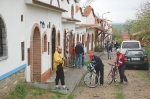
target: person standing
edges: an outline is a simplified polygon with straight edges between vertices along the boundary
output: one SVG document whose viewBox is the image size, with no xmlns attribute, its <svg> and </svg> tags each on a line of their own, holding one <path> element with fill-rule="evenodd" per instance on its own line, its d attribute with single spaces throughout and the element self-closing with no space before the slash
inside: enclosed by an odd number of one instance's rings
<svg viewBox="0 0 150 99">
<path fill-rule="evenodd" d="M 111 58 L 112 46 L 110 42 L 109 40 L 107 43 L 106 49 L 108 54 L 108 59 L 112 59 Z"/>
<path fill-rule="evenodd" d="M 119 45 L 118 41 L 115 41 L 115 45 L 116 49 L 115 49 L 116 51 L 119 47 Z"/>
<path fill-rule="evenodd" d="M 120 82 L 118 83 L 123 83 L 124 80 L 125 84 L 129 83 L 128 82 L 127 78 L 125 74 L 125 70 L 124 57 L 124 53 L 123 55 L 120 51 L 120 49 L 117 49 L 116 59 L 115 64 L 117 64 L 119 71 L 120 78 Z"/>
<path fill-rule="evenodd" d="M 56 88 L 59 88 L 57 89 L 61 88 L 59 85 L 59 81 L 60 79 L 61 83 L 63 89 L 67 89 L 67 88 L 65 85 L 64 77 L 65 79 L 64 74 L 64 69 L 63 71 L 64 66 L 64 62 L 65 58 L 62 58 L 62 47 L 60 46 L 58 46 L 56 51 L 55 52 L 53 58 L 54 56 L 54 60 L 53 67 L 54 71 L 56 71 L 56 77 L 55 82 Z"/>
<path fill-rule="evenodd" d="M 70 52 L 69 50 L 70 54 L 70 62 L 73 68 L 74 66 L 75 68 L 75 56 L 76 56 L 74 44 L 70 47 Z"/>
<path fill-rule="evenodd" d="M 84 65 L 84 56 L 85 52 L 84 49 L 84 44 L 82 44 L 83 50 L 84 52 L 82 54 L 82 68 Z"/>
<path fill-rule="evenodd" d="M 66 67 L 70 66 L 69 65 L 69 59 L 70 57 L 68 47 L 66 50 Z"/>
<path fill-rule="evenodd" d="M 79 41 L 75 48 L 76 58 L 76 64 L 75 64 L 77 68 L 80 68 L 82 64 L 81 65 L 82 61 L 82 54 L 84 53 L 83 48 L 80 42 Z"/>
<path fill-rule="evenodd" d="M 95 61 L 96 62 L 96 66 L 95 67 L 96 73 L 98 76 L 99 77 L 100 75 L 100 86 L 104 84 L 104 64 L 103 64 L 101 59 L 99 58 L 101 57 L 96 56 L 91 53 L 89 56 L 91 61 Z M 99 79 L 95 80 L 98 81 L 98 80 Z"/>
</svg>

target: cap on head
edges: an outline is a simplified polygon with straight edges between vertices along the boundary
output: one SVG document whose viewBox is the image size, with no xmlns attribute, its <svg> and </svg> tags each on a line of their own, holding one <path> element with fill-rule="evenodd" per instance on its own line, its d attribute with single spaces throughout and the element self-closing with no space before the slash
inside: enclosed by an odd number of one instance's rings
<svg viewBox="0 0 150 99">
<path fill-rule="evenodd" d="M 90 60 L 92 60 L 94 55 L 91 53 L 90 55 L 89 53 Z"/>
<path fill-rule="evenodd" d="M 120 49 L 117 49 L 117 52 L 120 52 Z"/>
</svg>

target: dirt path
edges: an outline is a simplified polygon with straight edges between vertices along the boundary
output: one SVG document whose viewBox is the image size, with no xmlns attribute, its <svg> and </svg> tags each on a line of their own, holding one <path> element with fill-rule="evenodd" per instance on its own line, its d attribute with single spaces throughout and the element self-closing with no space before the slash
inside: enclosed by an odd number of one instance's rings
<svg viewBox="0 0 150 99">
<path fill-rule="evenodd" d="M 80 85 L 75 89 L 73 93 L 74 97 L 74 99 L 150 99 L 150 79 L 148 77 L 147 72 L 149 72 L 144 70 L 140 70 L 134 69 L 126 70 L 126 73 L 125 73 L 128 79 L 129 83 L 126 85 L 124 84 L 120 84 L 116 82 L 114 82 L 110 85 L 107 84 L 107 79 L 106 79 L 109 69 L 110 71 L 110 66 L 106 63 L 113 63 L 114 61 L 114 59 L 110 60 L 102 58 L 103 63 L 105 64 L 104 73 L 104 85 L 102 86 L 98 86 L 95 88 L 89 88 L 84 85 L 83 81 L 81 81 Z M 104 57 L 106 57 L 105 55 Z M 118 80 L 119 82 L 119 79 Z"/>
</svg>

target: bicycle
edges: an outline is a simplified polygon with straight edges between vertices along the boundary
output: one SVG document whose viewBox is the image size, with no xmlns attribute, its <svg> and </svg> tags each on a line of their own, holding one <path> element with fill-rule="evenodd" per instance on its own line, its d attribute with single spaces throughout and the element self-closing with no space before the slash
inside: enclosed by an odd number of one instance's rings
<svg viewBox="0 0 150 99">
<path fill-rule="evenodd" d="M 116 82 L 118 77 L 118 66 L 117 66 L 113 64 L 108 63 L 111 67 L 110 72 L 109 72 L 107 77 L 108 83 L 109 84 L 111 84 L 113 81 Z"/>
<path fill-rule="evenodd" d="M 83 79 L 84 79 L 84 83 L 87 87 L 92 88 L 96 88 L 94 87 L 98 86 L 99 82 L 99 78 L 95 71 L 93 70 L 95 70 L 94 66 L 95 68 L 95 63 L 96 62 L 92 61 L 88 64 L 87 68 L 88 72 L 86 72 Z"/>
</svg>

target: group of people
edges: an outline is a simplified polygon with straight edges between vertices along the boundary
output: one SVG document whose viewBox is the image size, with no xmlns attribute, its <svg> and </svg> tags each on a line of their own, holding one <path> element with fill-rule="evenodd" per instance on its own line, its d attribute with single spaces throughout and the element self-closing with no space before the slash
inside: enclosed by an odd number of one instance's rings
<svg viewBox="0 0 150 99">
<path fill-rule="evenodd" d="M 84 66 L 84 60 L 85 48 L 83 43 L 82 45 L 79 41 L 78 43 L 75 47 L 73 44 L 70 48 L 70 50 L 67 49 L 66 52 L 66 58 L 67 56 L 66 62 L 66 66 L 71 65 L 71 67 L 79 68 Z"/>
<path fill-rule="evenodd" d="M 65 65 L 68 65 L 69 61 L 69 57 L 72 64 L 76 63 L 75 64 L 74 66 L 78 68 L 83 67 L 84 65 L 84 53 L 85 53 L 84 49 L 84 45 L 79 42 L 75 47 L 72 45 L 69 52 L 69 49 L 66 49 L 66 57 L 62 57 L 62 47 L 60 46 L 58 46 L 56 51 L 55 52 L 53 58 L 54 56 L 53 70 L 56 71 L 56 77 L 55 82 L 56 88 L 60 89 L 61 87 L 59 85 L 59 81 L 60 79 L 61 83 L 63 89 L 67 89 L 68 90 L 67 86 L 66 88 L 64 77 L 65 79 L 64 75 L 64 71 L 63 70 L 64 66 L 64 62 L 68 63 Z M 74 61 L 75 59 L 75 63 Z"/>
<path fill-rule="evenodd" d="M 58 46 L 57 49 L 54 54 L 54 59 L 53 68 L 55 72 L 56 70 L 56 77 L 55 82 L 56 88 L 60 88 L 58 81 L 59 82 L 60 79 L 61 83 L 63 89 L 68 89 L 65 85 L 64 76 L 64 72 L 63 70 L 65 58 L 62 57 L 62 47 L 60 46 Z M 124 72 L 125 72 L 124 56 L 120 51 L 120 49 L 117 49 L 116 59 L 114 63 L 118 66 L 120 78 L 120 82 L 118 83 L 124 83 L 122 82 L 128 83 L 127 77 L 126 76 Z M 101 58 L 91 53 L 90 55 L 89 53 L 89 57 L 91 61 L 95 61 L 96 63 L 95 69 L 97 74 L 100 78 L 100 85 L 103 85 L 104 83 L 104 65 L 101 59 L 99 59 Z M 81 62 L 80 60 L 82 60 L 82 56 L 84 52 L 83 45 L 82 47 L 81 43 L 78 43 L 75 48 L 76 56 L 76 65 L 77 67 L 81 66 Z M 79 59 L 80 62 L 78 62 Z"/>
</svg>

